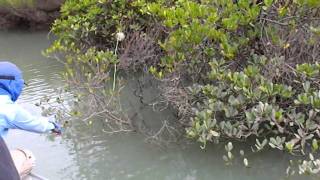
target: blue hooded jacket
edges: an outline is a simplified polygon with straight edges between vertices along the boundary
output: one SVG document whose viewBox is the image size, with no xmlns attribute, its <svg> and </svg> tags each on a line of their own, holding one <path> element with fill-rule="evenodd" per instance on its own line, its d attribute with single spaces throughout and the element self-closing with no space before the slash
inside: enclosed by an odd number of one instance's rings
<svg viewBox="0 0 320 180">
<path fill-rule="evenodd" d="M 55 128 L 53 123 L 49 122 L 47 118 L 41 118 L 33 116 L 27 111 L 25 110 L 17 104 L 15 102 L 19 97 L 24 87 L 24 82 L 21 70 L 15 65 L 9 62 L 0 62 L 0 135 L 3 136 L 6 134 L 9 129 L 21 129 L 33 132 L 42 133 L 47 132 Z"/>
</svg>

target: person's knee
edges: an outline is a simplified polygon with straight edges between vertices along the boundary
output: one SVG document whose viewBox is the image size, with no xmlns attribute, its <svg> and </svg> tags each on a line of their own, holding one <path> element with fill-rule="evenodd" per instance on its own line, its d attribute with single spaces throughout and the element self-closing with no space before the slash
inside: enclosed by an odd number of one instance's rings
<svg viewBox="0 0 320 180">
<path fill-rule="evenodd" d="M 16 149 L 11 151 L 11 155 L 15 165 L 21 177 L 24 177 L 28 175 L 31 171 L 35 165 L 35 157 L 31 151 L 30 150 L 22 149 Z"/>
</svg>

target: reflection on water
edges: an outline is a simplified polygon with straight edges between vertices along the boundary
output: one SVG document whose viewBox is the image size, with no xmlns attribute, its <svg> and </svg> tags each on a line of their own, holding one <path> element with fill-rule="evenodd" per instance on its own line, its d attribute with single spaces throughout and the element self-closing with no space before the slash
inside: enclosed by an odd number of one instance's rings
<svg viewBox="0 0 320 180">
<path fill-rule="evenodd" d="M 62 65 L 52 60 L 45 59 L 41 54 L 41 51 L 48 47 L 50 43 L 47 37 L 47 33 L 34 33 L 22 32 L 10 33 L 0 32 L 0 60 L 8 60 L 12 61 L 18 65 L 23 71 L 25 79 L 28 85 L 24 90 L 24 92 L 20 100 L 22 102 L 33 102 L 37 100 L 45 95 L 49 95 L 54 94 L 52 87 L 60 84 L 59 80 L 60 78 L 58 72 L 62 69 Z"/>
<path fill-rule="evenodd" d="M 236 160 L 232 166 L 226 168 L 221 157 L 225 152 L 223 146 L 210 145 L 206 150 L 201 150 L 198 144 L 183 143 L 167 148 L 160 148 L 151 144 L 145 143 L 141 135 L 132 133 L 130 134 L 109 136 L 102 131 L 102 124 L 98 121 L 88 127 L 83 121 L 72 122 L 72 127 L 66 130 L 64 136 L 53 139 L 47 136 L 34 134 L 22 131 L 11 131 L 6 139 L 10 147 L 23 147 L 31 149 L 37 157 L 37 163 L 36 172 L 51 179 L 86 179 L 99 180 L 109 179 L 120 180 L 124 179 L 143 180 L 155 179 L 164 180 L 204 180 L 208 179 L 223 180 L 260 180 L 285 179 L 285 170 L 287 166 L 288 157 L 281 153 L 268 151 L 257 154 L 247 154 L 251 168 L 243 167 L 241 158 Z M 0 32 L 0 59 L 10 59 L 21 67 L 29 84 L 19 101 L 22 105 L 34 113 L 41 113 L 33 104 L 39 100 L 43 95 L 56 96 L 54 88 L 63 85 L 58 74 L 62 69 L 62 65 L 52 60 L 45 59 L 41 55 L 41 51 L 49 45 L 46 33 L 14 32 Z M 138 116 L 153 125 L 157 124 L 164 119 L 171 119 L 172 115 L 168 112 L 155 113 L 148 109 L 140 109 L 139 99 L 134 96 L 131 90 L 136 87 L 131 83 L 129 88 L 123 92 L 127 107 L 130 107 L 132 111 L 139 111 Z M 150 88 L 145 90 L 151 99 L 154 95 L 153 90 Z M 312 179 L 298 176 L 291 179 Z M 250 147 L 242 147 L 246 152 L 250 152 Z"/>
</svg>

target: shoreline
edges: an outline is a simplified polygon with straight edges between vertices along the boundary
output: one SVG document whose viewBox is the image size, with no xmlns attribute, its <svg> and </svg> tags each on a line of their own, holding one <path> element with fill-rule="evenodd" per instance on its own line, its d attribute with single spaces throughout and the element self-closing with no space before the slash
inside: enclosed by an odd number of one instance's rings
<svg viewBox="0 0 320 180">
<path fill-rule="evenodd" d="M 4 4 L 0 5 L 0 29 L 2 30 L 7 29 L 20 28 L 24 29 L 41 30 L 49 29 L 54 20 L 58 18 L 60 14 L 60 8 L 64 0 L 37 0 L 32 6 L 28 5 L 6 5 Z"/>
</svg>

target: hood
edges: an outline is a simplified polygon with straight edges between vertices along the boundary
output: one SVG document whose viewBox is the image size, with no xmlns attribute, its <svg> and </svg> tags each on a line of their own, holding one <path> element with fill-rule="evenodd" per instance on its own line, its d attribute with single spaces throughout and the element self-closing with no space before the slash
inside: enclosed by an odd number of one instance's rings
<svg viewBox="0 0 320 180">
<path fill-rule="evenodd" d="M 6 61 L 0 61 L 0 95 L 9 95 L 12 101 L 16 101 L 20 95 L 24 86 L 24 81 L 23 79 L 21 70 L 14 64 Z"/>
</svg>

